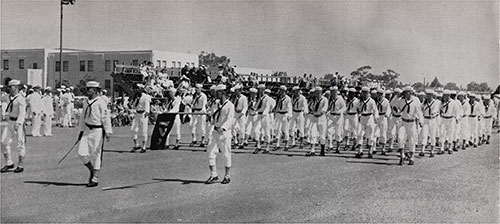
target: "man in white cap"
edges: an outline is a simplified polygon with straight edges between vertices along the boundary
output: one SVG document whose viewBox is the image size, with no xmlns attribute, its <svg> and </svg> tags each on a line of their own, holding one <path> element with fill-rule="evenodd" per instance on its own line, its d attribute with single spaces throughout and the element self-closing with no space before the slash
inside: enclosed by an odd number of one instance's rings
<svg viewBox="0 0 500 224">
<path fill-rule="evenodd" d="M 307 114 L 308 108 L 307 99 L 301 94 L 299 85 L 292 88 L 292 109 L 291 132 L 292 136 L 291 143 L 294 147 L 296 142 L 295 143 L 296 132 L 297 130 L 299 136 L 300 144 L 299 148 L 302 148 L 303 144 L 303 139 L 305 135 L 304 131 L 305 121 L 305 114 Z"/>
<path fill-rule="evenodd" d="M 29 102 L 28 107 L 32 108 L 31 109 L 32 117 L 32 136 L 35 137 L 41 137 L 40 130 L 41 126 L 42 108 L 43 110 L 42 98 L 40 92 L 41 87 L 36 85 L 33 89 L 33 93 L 27 96 L 28 99 L 29 97 Z"/>
<path fill-rule="evenodd" d="M 100 87 L 98 82 L 94 81 L 89 81 L 86 85 L 86 94 L 88 98 L 88 101 L 84 102 L 83 109 L 83 113 L 80 118 L 79 127 L 80 133 L 78 138 L 79 142 L 78 149 L 78 154 L 85 166 L 89 169 L 90 175 L 87 187 L 94 187 L 98 185 L 98 178 L 102 160 L 102 156 L 104 145 L 104 136 L 109 142 L 109 138 L 112 133 L 110 114 L 107 106 L 102 98 L 98 96 L 99 89 Z"/>
<path fill-rule="evenodd" d="M 67 109 L 67 113 L 68 119 L 67 117 L 67 122 L 69 122 L 68 126 L 71 127 L 73 127 L 72 118 L 73 118 L 74 100 L 75 102 L 74 88 L 73 86 L 69 86 L 71 87 L 67 88 L 67 92 L 69 100 L 69 101 Z M 109 103 L 109 101 L 105 101 L 108 103 Z M 100 91 L 99 93 L 101 93 Z"/>
<path fill-rule="evenodd" d="M 165 112 L 168 113 L 179 113 L 180 109 L 181 99 L 181 97 L 176 95 L 177 91 L 175 88 L 171 88 L 167 90 L 168 92 L 167 96 L 168 100 L 168 101 L 165 107 Z M 174 125 L 173 123 L 172 129 L 168 135 L 166 140 L 167 144 L 166 148 L 168 149 L 170 144 L 170 137 L 172 133 L 176 133 L 176 141 L 175 145 L 172 149 L 179 149 L 180 137 L 181 139 L 180 131 L 180 127 L 181 123 L 179 115 L 176 115 L 174 121 Z"/>
<path fill-rule="evenodd" d="M 397 106 L 402 97 L 402 90 L 399 88 L 395 88 L 392 97 L 390 100 L 391 114 L 391 115 L 389 119 L 388 120 L 388 130 L 387 135 L 389 139 L 388 142 L 388 152 L 392 152 L 393 146 L 393 141 L 394 139 L 398 139 L 399 134 L 399 130 L 401 126 L 401 113 L 398 109 Z"/>
<path fill-rule="evenodd" d="M 465 92 L 460 91 L 457 95 L 457 97 L 459 104 L 459 110 L 461 110 L 461 118 L 458 124 L 457 128 L 457 132 L 459 133 L 458 137 L 458 141 L 462 140 L 461 148 L 464 150 L 467 148 L 470 137 L 469 117 L 471 109 L 470 110 L 470 105 L 467 99 L 466 100 Z"/>
<path fill-rule="evenodd" d="M 309 92 L 308 95 L 307 100 L 308 106 L 307 113 L 305 113 L 305 133 L 307 140 L 308 143 L 311 143 L 312 129 L 312 119 L 314 118 L 313 111 L 315 110 L 316 100 L 317 98 L 315 93 L 316 89 L 314 86 Z"/>
<path fill-rule="evenodd" d="M 266 142 L 266 148 L 263 153 L 265 154 L 269 153 L 269 149 L 271 142 L 271 120 L 270 113 L 272 109 L 271 100 L 268 95 L 264 93 L 266 87 L 261 83 L 258 87 L 258 94 L 257 109 L 258 117 L 257 122 L 254 128 L 255 128 L 257 147 L 253 153 L 256 154 L 262 150 L 261 143 L 261 136 L 260 138 L 261 128 L 264 133 L 264 138 Z"/>
<path fill-rule="evenodd" d="M 496 107 L 490 97 L 490 95 L 484 95 L 483 99 L 484 111 L 484 130 L 485 136 L 483 136 L 483 140 L 486 144 L 490 144 L 490 139 L 492 131 L 493 121 L 493 117 L 497 114 Z"/>
<path fill-rule="evenodd" d="M 202 114 L 196 115 L 193 114 L 192 119 L 191 126 L 191 130 L 192 142 L 189 146 L 194 146 L 197 142 L 197 128 L 201 133 L 201 138 L 200 147 L 205 147 L 204 143 L 205 139 L 206 127 L 206 115 Z M 196 84 L 195 92 L 193 98 L 192 109 L 193 113 L 205 113 L 207 112 L 206 108 L 207 108 L 208 99 L 205 93 L 202 92 L 203 84 Z"/>
<path fill-rule="evenodd" d="M 455 128 L 458 121 L 457 117 L 459 116 L 457 109 L 454 102 L 450 97 L 451 91 L 449 90 L 443 90 L 443 96 L 440 111 L 442 121 L 441 130 L 442 135 L 440 140 L 443 144 L 438 154 L 444 154 L 444 151 L 448 151 L 449 154 L 452 154 L 451 144 L 453 141 L 453 147 L 456 147 L 456 140 L 454 134 Z"/>
<path fill-rule="evenodd" d="M 255 140 L 259 139 L 258 138 L 256 128 L 258 119 L 257 104 L 257 94 L 258 90 L 255 88 L 249 88 L 248 109 L 247 111 L 248 117 L 246 129 L 245 135 L 246 134 L 244 142 L 244 146 L 248 146 L 248 140 L 252 135 Z"/>
<path fill-rule="evenodd" d="M 472 93 L 469 96 L 470 111 L 469 118 L 470 139 L 469 144 L 470 146 L 477 147 L 478 145 L 478 141 L 480 141 L 479 130 L 479 121 L 483 115 L 481 105 L 476 101 L 477 95 Z"/>
<path fill-rule="evenodd" d="M 284 134 L 285 142 L 285 146 L 284 150 L 288 152 L 289 146 L 289 138 L 290 122 L 292 115 L 292 101 L 290 97 L 286 93 L 287 88 L 283 85 L 279 88 L 277 104 L 275 108 L 276 114 L 275 118 L 276 120 L 277 142 L 274 150 L 279 149 L 281 140 L 282 133 Z"/>
<path fill-rule="evenodd" d="M 102 89 L 100 93 L 101 93 L 100 97 L 102 97 L 106 104 L 109 109 L 110 100 L 107 94 L 108 94 L 108 91 L 106 89 Z M 70 93 L 73 94 L 73 108 L 74 106 L 74 97 L 75 99 L 73 92 Z"/>
<path fill-rule="evenodd" d="M 151 111 L 151 105 L 152 97 L 146 93 L 144 88 L 139 87 L 135 98 L 132 104 L 132 111 L 134 111 L 134 118 L 132 122 L 132 126 L 131 128 L 134 145 L 132 152 L 134 152 L 139 149 L 141 149 L 140 153 L 146 153 L 146 144 L 148 136 L 148 123 L 149 119 L 148 118 Z M 138 137 L 138 132 L 142 140 L 142 144 L 139 146 Z"/>
<path fill-rule="evenodd" d="M 338 88 L 339 87 L 335 86 L 331 88 L 331 96 L 329 100 L 329 104 L 327 112 L 328 113 L 327 117 L 329 121 L 328 133 L 329 145 L 330 151 L 333 147 L 333 140 L 337 141 L 336 142 L 336 147 L 335 152 L 339 154 L 339 148 L 343 140 L 343 135 L 344 114 L 346 107 L 345 101 L 342 96 L 338 95 Z"/>
<path fill-rule="evenodd" d="M 306 156 L 315 156 L 315 146 L 317 142 L 317 138 L 319 137 L 319 142 L 321 146 L 320 156 L 325 156 L 325 148 L 326 138 L 327 124 L 326 113 L 328 109 L 328 99 L 322 95 L 322 88 L 318 86 L 319 87 L 315 87 L 314 98 L 315 103 L 312 109 L 311 113 L 314 117 L 311 120 L 311 145 L 310 152 L 307 153 Z"/>
<path fill-rule="evenodd" d="M 428 89 L 424 92 L 426 92 L 426 96 L 423 104 L 422 105 L 422 112 L 424 117 L 422 130 L 419 136 L 422 143 L 422 147 L 419 156 L 425 156 L 425 149 L 430 145 L 430 157 L 434 157 L 434 149 L 436 138 L 436 133 L 438 129 L 437 122 L 437 118 L 440 113 L 440 101 L 435 98 L 435 93 L 433 89 Z"/>
<path fill-rule="evenodd" d="M 209 161 L 210 177 L 206 180 L 205 184 L 212 184 L 218 181 L 218 178 L 216 166 L 216 153 L 220 151 L 223 155 L 225 160 L 225 175 L 221 183 L 222 184 L 226 184 L 230 183 L 230 168 L 232 164 L 231 155 L 231 130 L 233 125 L 234 113 L 234 106 L 228 99 L 225 92 L 226 90 L 226 86 L 222 84 L 215 86 L 216 96 L 221 105 L 212 116 L 211 122 L 214 124 L 213 136 L 214 140 L 210 142 L 207 148 Z"/>
<path fill-rule="evenodd" d="M 355 88 L 350 88 L 348 92 L 347 100 L 346 105 L 344 131 L 344 136 L 346 140 L 346 150 L 349 144 L 349 140 L 352 140 L 352 151 L 355 150 L 357 143 L 358 127 L 359 119 L 357 110 L 359 102 L 359 100 L 356 96 L 355 98 L 356 92 Z"/>
<path fill-rule="evenodd" d="M 270 103 L 270 110 L 269 114 L 270 126 L 271 140 L 271 144 L 276 138 L 276 131 L 275 118 L 275 114 L 276 100 L 272 97 L 271 96 L 271 90 L 269 89 L 265 89 L 264 92 L 264 94 L 266 94 Z"/>
<path fill-rule="evenodd" d="M 42 111 L 44 119 L 43 126 L 43 130 L 44 136 L 52 136 L 52 119 L 54 115 L 54 111 L 53 102 L 54 100 L 51 91 L 51 87 L 50 86 L 46 87 L 45 92 L 42 98 Z"/>
<path fill-rule="evenodd" d="M 234 123 L 233 134 L 234 132 L 235 139 L 240 149 L 244 149 L 244 143 L 246 128 L 247 119 L 248 101 L 247 97 L 245 95 L 241 94 L 242 90 L 242 88 L 241 84 L 239 84 L 234 87 L 235 91 L 234 96 L 234 105 L 233 103 L 235 110 Z"/>
<path fill-rule="evenodd" d="M 13 143 L 19 155 L 18 158 L 19 158 L 17 168 L 13 171 L 16 173 L 24 172 L 25 145 L 25 128 L 24 126 L 26 114 L 26 101 L 23 95 L 19 93 L 19 89 L 22 83 L 18 80 L 13 79 L 9 81 L 8 86 L 9 84 L 10 92 L 9 103 L 6 108 L 9 118 L 7 125 L 4 127 L 1 139 L 2 149 L 3 154 L 6 160 L 6 164 L 0 171 L 1 172 L 7 172 L 14 168 L 14 164 L 12 159 L 11 150 L 11 144 Z"/>
<path fill-rule="evenodd" d="M 416 132 L 416 125 L 422 126 L 421 121 L 422 123 L 423 118 L 422 113 L 421 106 L 418 102 L 418 99 L 414 96 L 412 96 L 413 88 L 409 86 L 403 87 L 403 97 L 398 103 L 397 108 L 401 113 L 401 118 L 402 124 L 400 130 L 398 142 L 400 153 L 400 158 L 399 165 L 403 165 L 405 160 L 409 160 L 409 165 L 414 165 L 414 156 L 416 143 L 417 139 Z M 407 153 L 405 148 L 405 142 L 409 142 L 406 145 L 409 149 L 409 152 Z"/>
<path fill-rule="evenodd" d="M 63 127 L 67 127 L 71 126 L 71 119 L 70 121 L 71 116 L 71 112 L 70 99 L 71 97 L 69 93 L 66 88 L 61 88 L 62 90 L 62 94 L 60 100 L 61 100 L 62 116 L 62 121 L 61 126 Z"/>
<path fill-rule="evenodd" d="M 209 96 L 207 100 L 206 110 L 208 115 L 207 117 L 207 121 L 208 125 L 205 132 L 207 137 L 208 143 L 208 144 L 211 142 L 212 138 L 212 134 L 214 126 L 213 125 L 211 122 L 211 116 L 219 107 L 219 101 L 215 96 L 215 89 L 216 85 L 212 85 L 209 90 Z"/>
<path fill-rule="evenodd" d="M 357 142 L 358 152 L 355 157 L 357 158 L 361 158 L 363 154 L 363 149 L 362 145 L 363 141 L 363 138 L 367 138 L 368 158 L 372 158 L 375 145 L 375 135 L 376 122 L 379 116 L 376 102 L 370 96 L 370 89 L 366 86 L 361 89 L 360 101 L 357 110 L 360 116 L 359 121 L 359 129 Z"/>
<path fill-rule="evenodd" d="M 388 139 L 387 140 L 388 124 L 388 120 L 391 114 L 391 108 L 390 103 L 388 99 L 384 97 L 386 91 L 382 90 L 383 89 L 378 89 L 377 92 L 377 108 L 379 115 L 379 117 L 377 123 L 377 128 L 378 138 L 378 142 L 380 143 L 381 147 L 382 155 L 385 155 L 386 153 L 385 145 Z"/>
</svg>

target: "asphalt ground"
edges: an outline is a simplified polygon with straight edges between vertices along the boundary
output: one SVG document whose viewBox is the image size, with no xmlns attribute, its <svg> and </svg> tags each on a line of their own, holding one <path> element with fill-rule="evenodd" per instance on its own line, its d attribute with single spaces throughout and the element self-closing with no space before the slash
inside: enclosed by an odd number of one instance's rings
<svg viewBox="0 0 500 224">
<path fill-rule="evenodd" d="M 415 166 L 398 166 L 398 152 L 393 152 L 384 157 L 377 153 L 372 159 L 365 158 L 355 159 L 353 151 L 342 151 L 339 155 L 329 152 L 326 157 L 305 157 L 306 149 L 293 149 L 289 152 L 278 151 L 267 154 L 252 154 L 254 148 L 233 151 L 233 165 L 230 184 L 203 184 L 209 175 L 207 154 L 200 148 L 188 147 L 190 136 L 184 126 L 181 150 L 148 151 L 142 154 L 129 152 L 132 146 L 129 127 L 114 128 L 115 135 L 106 146 L 99 186 L 94 188 L 85 188 L 89 172 L 81 163 L 74 150 L 58 167 L 57 162 L 76 140 L 79 131 L 75 128 L 53 128 L 54 137 L 27 138 L 27 153 L 24 172 L 19 174 L 10 172 L 1 174 L 1 223 L 16 222 L 380 222 L 384 223 L 431 222 L 435 223 L 464 222 L 499 223 L 499 135 L 494 133 L 490 144 L 432 158 L 416 156 Z M 218 156 L 218 169 L 220 178 L 224 174 L 223 160 Z"/>
</svg>

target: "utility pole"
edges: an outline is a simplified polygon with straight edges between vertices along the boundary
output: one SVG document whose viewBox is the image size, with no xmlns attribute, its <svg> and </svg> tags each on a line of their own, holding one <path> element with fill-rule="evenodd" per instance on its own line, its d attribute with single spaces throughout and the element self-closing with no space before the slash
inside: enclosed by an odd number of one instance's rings
<svg viewBox="0 0 500 224">
<path fill-rule="evenodd" d="M 62 51 L 63 31 L 63 3 L 61 0 L 60 5 L 60 41 L 59 58 L 59 82 L 60 82 L 59 86 L 63 85 L 62 84 L 62 63 L 63 65 L 62 58 Z"/>
</svg>

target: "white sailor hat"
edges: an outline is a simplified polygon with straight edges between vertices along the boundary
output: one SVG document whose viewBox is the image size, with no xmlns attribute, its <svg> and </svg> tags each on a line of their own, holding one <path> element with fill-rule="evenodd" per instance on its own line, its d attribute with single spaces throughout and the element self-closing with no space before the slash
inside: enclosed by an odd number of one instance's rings
<svg viewBox="0 0 500 224">
<path fill-rule="evenodd" d="M 334 87 L 330 87 L 330 90 L 334 91 L 332 90 L 338 90 L 338 87 L 336 86 L 332 86 Z"/>
<path fill-rule="evenodd" d="M 210 85 L 210 90 L 215 90 L 216 86 L 217 85 L 212 85 L 211 87 Z"/>
<path fill-rule="evenodd" d="M 56 91 L 61 92 L 63 91 L 59 88 L 57 88 Z"/>
<path fill-rule="evenodd" d="M 457 91 L 455 90 L 450 90 L 450 94 L 452 95 L 456 95 L 457 93 Z"/>
<path fill-rule="evenodd" d="M 72 86 L 70 86 L 69 89 L 73 90 L 75 88 Z"/>
<path fill-rule="evenodd" d="M 426 88 L 425 93 L 429 94 L 436 95 L 435 91 L 432 89 L 427 89 Z"/>
<path fill-rule="evenodd" d="M 264 93 L 271 93 L 271 90 L 270 89 L 266 89 L 265 88 Z"/>
<path fill-rule="evenodd" d="M 264 89 L 265 87 L 265 85 L 264 84 L 260 84 L 256 87 L 259 89 Z"/>
<path fill-rule="evenodd" d="M 300 87 L 299 86 L 296 86 L 292 87 L 292 90 L 300 90 Z"/>
<path fill-rule="evenodd" d="M 309 93 L 312 93 L 316 91 L 316 88 L 311 88 L 309 91 Z M 307 91 L 307 90 L 306 89 L 306 91 Z"/>
<path fill-rule="evenodd" d="M 394 91 L 396 93 L 402 93 L 402 90 L 399 88 L 395 88 Z"/>
<path fill-rule="evenodd" d="M 406 86 L 403 88 L 403 92 L 406 91 L 413 92 L 414 91 L 412 87 L 410 86 Z"/>
<path fill-rule="evenodd" d="M 442 93 L 438 92 L 437 91 L 435 95 L 438 97 L 442 97 L 444 95 Z"/>
<path fill-rule="evenodd" d="M 33 92 L 33 89 L 31 88 L 27 90 L 29 91 L 27 92 Z"/>
<path fill-rule="evenodd" d="M 171 92 L 175 94 L 177 91 L 177 89 L 172 87 L 166 90 L 169 92 Z"/>
<path fill-rule="evenodd" d="M 465 96 L 466 95 L 465 92 L 461 91 L 459 91 L 457 95 L 460 96 L 460 95 Z"/>
<path fill-rule="evenodd" d="M 140 88 L 144 88 L 145 86 L 142 84 L 140 83 L 136 85 L 138 86 L 136 87 Z"/>
<path fill-rule="evenodd" d="M 222 84 L 220 84 L 216 86 L 215 89 L 216 91 L 225 90 L 226 90 L 226 85 Z"/>
<path fill-rule="evenodd" d="M 256 88 L 251 88 L 248 90 L 252 93 L 257 93 L 258 92 Z"/>
<path fill-rule="evenodd" d="M 489 100 L 490 99 L 490 95 L 486 94 L 487 95 L 483 95 L 483 99 L 485 100 Z"/>
<path fill-rule="evenodd" d="M 363 86 L 361 90 L 362 91 L 366 92 L 370 92 L 370 88 L 366 86 Z"/>
<path fill-rule="evenodd" d="M 62 92 L 66 92 L 66 89 L 62 88 L 59 90 Z"/>
<path fill-rule="evenodd" d="M 61 85 L 60 88 L 62 89 L 66 89 L 66 86 L 65 85 Z"/>
<path fill-rule="evenodd" d="M 87 88 L 99 88 L 99 83 L 95 81 L 88 81 L 86 85 Z"/>
<path fill-rule="evenodd" d="M 50 91 L 52 88 L 49 86 L 48 86 L 44 89 Z"/>
<path fill-rule="evenodd" d="M 372 94 L 376 94 L 378 92 L 376 91 L 378 90 L 374 89 L 369 92 Z"/>
<path fill-rule="evenodd" d="M 41 86 L 39 85 L 37 85 L 32 88 L 34 89 L 41 89 Z"/>
<path fill-rule="evenodd" d="M 20 80 L 13 79 L 9 81 L 8 85 L 11 86 L 17 85 L 21 85 L 21 84 Z"/>
<path fill-rule="evenodd" d="M 386 89 L 385 94 L 392 94 L 392 91 L 391 90 L 387 90 Z"/>
<path fill-rule="evenodd" d="M 332 93 L 328 90 L 327 91 L 326 90 L 324 94 L 327 95 Z"/>
<path fill-rule="evenodd" d="M 424 96 L 426 94 L 422 91 L 420 92 L 418 92 L 417 95 L 420 96 Z"/>
<path fill-rule="evenodd" d="M 229 92 L 234 92 L 235 90 L 234 86 L 233 88 L 232 86 L 229 90 Z"/>
<path fill-rule="evenodd" d="M 203 88 L 203 85 L 201 84 L 196 84 L 195 86 L 198 88 Z"/>
<path fill-rule="evenodd" d="M 354 88 L 349 88 L 349 90 L 347 91 L 351 92 L 356 93 L 356 89 Z"/>
<path fill-rule="evenodd" d="M 71 89 L 70 88 L 66 88 L 66 91 L 70 91 Z"/>
<path fill-rule="evenodd" d="M 318 86 L 314 88 L 316 89 L 314 90 L 318 91 L 322 91 L 323 90 L 322 87 Z"/>
<path fill-rule="evenodd" d="M 235 89 L 233 90 L 238 90 L 242 89 L 242 85 L 240 84 L 235 85 L 233 88 Z"/>
<path fill-rule="evenodd" d="M 376 92 L 381 94 L 385 94 L 385 91 L 383 89 L 379 88 L 379 90 L 378 88 Z"/>
<path fill-rule="evenodd" d="M 107 91 L 108 90 L 104 89 L 103 88 L 102 93 L 106 94 L 104 93 L 107 93 Z"/>
<path fill-rule="evenodd" d="M 451 91 L 446 89 L 442 91 L 444 92 L 441 94 L 446 95 L 450 95 L 451 93 Z"/>
<path fill-rule="evenodd" d="M 285 90 L 286 92 L 287 88 L 287 87 L 283 85 L 282 84 L 279 88 L 282 90 Z"/>
</svg>

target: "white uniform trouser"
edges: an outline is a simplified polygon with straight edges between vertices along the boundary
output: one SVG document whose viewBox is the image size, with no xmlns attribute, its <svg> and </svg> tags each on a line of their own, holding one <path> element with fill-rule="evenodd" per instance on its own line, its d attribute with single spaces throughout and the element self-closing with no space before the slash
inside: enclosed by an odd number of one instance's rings
<svg viewBox="0 0 500 224">
<path fill-rule="evenodd" d="M 343 128 L 344 118 L 342 114 L 337 114 L 333 115 L 331 114 L 326 115 L 328 116 L 329 123 L 328 128 L 328 135 L 332 140 L 341 141 L 343 140 L 343 135 L 342 137 L 343 132 Z"/>
<path fill-rule="evenodd" d="M 456 125 L 456 121 L 455 118 L 442 118 L 442 126 L 441 124 L 442 130 L 442 135 L 440 139 L 441 142 L 447 141 L 450 143 L 453 141 L 455 141 L 454 134 L 454 130 Z"/>
<path fill-rule="evenodd" d="M 473 141 L 479 137 L 479 132 L 478 128 L 479 124 L 478 117 L 468 117 L 469 121 L 470 139 Z"/>
<path fill-rule="evenodd" d="M 384 115 L 379 115 L 378 121 L 377 123 L 378 135 L 377 135 L 379 138 L 379 142 L 385 144 L 387 140 L 388 124 L 388 118 Z"/>
<path fill-rule="evenodd" d="M 95 128 L 91 130 L 85 125 L 84 129 L 84 133 L 78 147 L 78 154 L 80 158 L 84 164 L 91 162 L 95 170 L 99 170 L 101 167 L 101 154 L 103 139 L 103 128 Z"/>
<path fill-rule="evenodd" d="M 243 139 L 245 134 L 246 129 L 247 117 L 246 118 L 245 114 L 239 113 L 235 113 L 233 129 L 233 136 L 239 135 L 239 139 Z"/>
<path fill-rule="evenodd" d="M 419 137 L 424 147 L 430 143 L 432 147 L 433 146 L 435 145 L 436 136 L 437 128 L 437 121 L 436 117 L 432 118 L 425 118 L 423 124 L 422 130 Z M 430 137 L 430 141 L 429 139 Z"/>
<path fill-rule="evenodd" d="M 367 145 L 372 145 L 375 141 L 375 134 L 374 136 L 376 126 L 375 121 L 373 115 L 365 116 L 360 115 L 359 129 L 357 143 L 359 145 L 361 145 L 363 141 L 363 136 L 367 138 Z"/>
<path fill-rule="evenodd" d="M 402 121 L 401 128 L 400 126 L 399 132 L 399 136 L 398 145 L 400 149 L 404 149 L 405 143 L 406 143 L 410 151 L 413 153 L 415 152 L 415 147 L 417 138 L 416 133 L 416 125 L 414 121 L 410 122 L 408 122 Z"/>
<path fill-rule="evenodd" d="M 51 136 L 52 134 L 52 119 L 53 115 L 46 115 L 44 119 L 43 126 L 44 126 L 43 131 L 45 136 Z"/>
<path fill-rule="evenodd" d="M 493 118 L 491 117 L 487 118 L 482 119 L 484 120 L 484 131 L 485 135 L 490 136 L 491 136 L 493 123 Z"/>
<path fill-rule="evenodd" d="M 148 117 L 145 116 L 145 113 L 135 113 L 134 116 L 134 118 L 132 122 L 132 126 L 131 128 L 133 135 L 133 139 L 136 140 L 138 139 L 138 131 L 140 135 L 140 136 L 143 140 L 145 143 L 147 141 L 148 135 Z"/>
<path fill-rule="evenodd" d="M 460 121 L 460 127 L 459 131 L 460 131 L 459 139 L 464 140 L 469 140 L 470 138 L 470 130 L 469 119 L 467 115 L 466 117 L 462 117 L 462 119 Z"/>
<path fill-rule="evenodd" d="M 63 106 L 62 111 L 63 118 L 62 119 L 62 125 L 63 127 L 67 127 L 70 126 L 71 122 L 70 117 L 70 107 L 68 104 L 67 106 Z"/>
<path fill-rule="evenodd" d="M 37 136 L 41 136 L 40 131 L 41 125 L 41 121 L 42 113 L 40 112 L 36 112 L 35 115 L 32 116 L 32 136 L 37 137 Z"/>
<path fill-rule="evenodd" d="M 261 131 L 263 132 L 266 142 L 270 143 L 271 137 L 271 124 L 270 115 L 268 114 L 259 114 L 256 122 L 254 127 L 255 131 L 256 141 L 260 141 L 260 137 Z"/>
<path fill-rule="evenodd" d="M 290 117 L 285 114 L 283 114 L 277 113 L 275 116 L 276 127 L 277 133 L 277 138 L 278 140 L 276 146 L 279 147 L 282 133 L 284 133 L 285 141 L 287 142 L 289 141 L 289 137 L 290 123 L 289 121 Z"/>
<path fill-rule="evenodd" d="M 180 132 L 180 127 L 181 123 L 179 115 L 176 115 L 172 129 L 167 137 L 166 141 L 168 146 L 170 144 L 169 142 L 171 134 L 175 132 L 177 141 L 178 139 L 179 141 L 181 137 Z"/>
<path fill-rule="evenodd" d="M 256 140 L 257 138 L 255 126 L 257 125 L 258 116 L 256 115 L 248 115 L 248 117 L 246 129 L 246 135 L 249 136 L 253 136 Z"/>
<path fill-rule="evenodd" d="M 193 136 L 193 141 L 195 141 L 197 140 L 196 131 L 198 127 L 201 133 L 202 133 L 202 137 L 204 137 L 206 132 L 206 115 L 192 115 L 191 126 L 191 133 L 194 137 Z"/>
<path fill-rule="evenodd" d="M 230 130 L 226 130 L 226 131 L 222 133 L 218 131 L 214 130 L 213 133 L 213 141 L 210 142 L 207 148 L 209 163 L 210 166 L 216 166 L 216 154 L 219 150 L 223 154 L 225 161 L 225 167 L 231 167 L 232 163 L 231 158 L 231 134 Z"/>
<path fill-rule="evenodd" d="M 399 132 L 401 125 L 401 117 L 396 117 L 393 115 L 392 114 L 388 121 L 388 126 L 387 135 L 389 139 L 395 139 L 398 135 L 399 137 Z M 389 147 L 391 147 L 390 145 Z"/>
<path fill-rule="evenodd" d="M 305 134 L 308 138 L 307 141 L 310 142 L 311 142 L 312 132 L 312 120 L 314 117 L 314 115 L 310 114 L 306 114 L 305 117 Z"/>
<path fill-rule="evenodd" d="M 296 135 L 296 131 L 298 130 L 299 134 L 299 138 L 300 136 L 301 138 L 305 136 L 304 131 L 305 121 L 304 112 L 292 112 L 291 129 L 292 137 L 293 135 L 292 141 L 294 140 Z"/>
<path fill-rule="evenodd" d="M 483 116 L 480 121 L 479 119 L 478 131 L 479 133 L 479 137 L 482 137 L 483 134 L 484 136 L 485 132 L 485 120 Z"/>
<path fill-rule="evenodd" d="M 276 136 L 276 130 L 275 115 L 274 113 L 270 113 L 269 115 L 270 131 L 271 136 Z M 263 132 L 265 132 L 264 130 Z"/>
<path fill-rule="evenodd" d="M 358 115 L 355 114 L 351 115 L 347 114 L 345 118 L 345 122 L 344 129 L 345 136 L 356 138 L 357 138 L 358 132 L 358 125 L 359 121 L 358 119 Z"/>
<path fill-rule="evenodd" d="M 13 163 L 11 153 L 11 143 L 14 143 L 14 145 L 20 156 L 24 157 L 25 155 L 25 136 L 24 129 L 23 125 L 19 125 L 16 129 L 16 121 L 13 121 L 9 120 L 7 126 L 3 129 L 1 141 L 2 145 L 2 151 L 7 161 L 7 165 L 12 165 Z"/>
<path fill-rule="evenodd" d="M 325 113 L 324 114 L 318 117 L 313 115 L 313 116 L 311 120 L 311 143 L 316 145 L 317 141 L 318 136 L 319 138 L 319 143 L 323 146 L 326 142 L 327 121 Z"/>
</svg>

